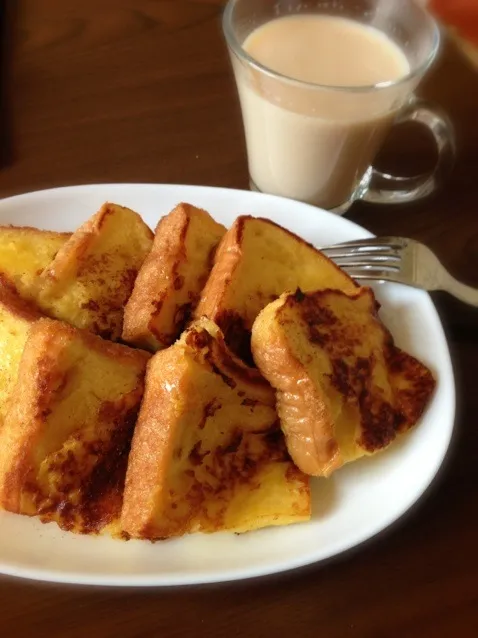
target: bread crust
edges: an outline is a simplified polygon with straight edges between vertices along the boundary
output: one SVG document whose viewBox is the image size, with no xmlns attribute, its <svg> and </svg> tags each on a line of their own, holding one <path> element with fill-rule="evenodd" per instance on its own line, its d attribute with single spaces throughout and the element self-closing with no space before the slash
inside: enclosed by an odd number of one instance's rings
<svg viewBox="0 0 478 638">
<path fill-rule="evenodd" d="M 307 293 L 286 293 L 263 310 L 255 321 L 252 332 L 252 351 L 259 370 L 277 391 L 277 408 L 290 454 L 299 468 L 309 475 L 328 476 L 345 463 L 386 448 L 397 436 L 414 426 L 425 409 L 436 384 L 429 369 L 416 359 L 396 347 L 391 335 L 378 318 L 376 301 L 370 288 L 362 288 L 349 295 L 333 289 Z"/>
<path fill-rule="evenodd" d="M 13 513 L 39 516 L 43 522 L 55 521 L 62 529 L 82 533 L 97 533 L 118 521 L 121 509 L 126 465 L 137 412 L 143 392 L 145 368 L 150 354 L 106 341 L 91 333 L 51 319 L 39 319 L 32 327 L 22 355 L 18 377 L 0 436 L 0 505 Z"/>
<path fill-rule="evenodd" d="M 152 249 L 140 269 L 133 291 L 125 309 L 123 333 L 123 340 L 134 345 L 154 351 L 170 346 L 179 336 L 194 310 L 204 285 L 212 267 L 216 247 L 226 231 L 225 227 L 217 223 L 206 211 L 182 202 L 158 223 Z"/>
<path fill-rule="evenodd" d="M 33 322 L 44 316 L 42 312 L 34 302 L 22 298 L 14 286 L 7 280 L 0 275 L 0 305 L 5 313 L 6 312 L 13 317 L 31 322 Z"/>
<path fill-rule="evenodd" d="M 250 364 L 250 332 L 255 318 L 265 306 L 286 291 L 292 291 L 299 287 L 305 291 L 331 287 L 347 291 L 354 291 L 358 285 L 321 252 L 298 236 L 270 220 L 246 215 L 237 218 L 222 240 L 218 248 L 213 269 L 204 289 L 195 313 L 196 317 L 205 316 L 215 322 L 225 334 L 226 341 L 233 351 Z"/>
<path fill-rule="evenodd" d="M 121 524 L 126 533 L 137 538 L 162 539 L 196 531 L 211 532 L 221 530 L 244 531 L 269 525 L 286 524 L 308 519 L 310 515 L 310 495 L 307 478 L 290 462 L 277 421 L 274 392 L 257 370 L 250 369 L 228 351 L 218 327 L 204 319 L 192 324 L 179 341 L 168 349 L 156 353 L 148 367 L 146 390 L 133 440 L 128 467 Z"/>
<path fill-rule="evenodd" d="M 138 271 L 152 246 L 153 234 L 138 214 L 127 208 L 106 202 L 98 212 L 77 229 L 40 276 L 37 283 L 36 300 L 47 316 L 67 322 L 77 327 L 86 329 L 107 339 L 118 340 L 122 332 L 124 307 L 131 294 Z"/>
</svg>

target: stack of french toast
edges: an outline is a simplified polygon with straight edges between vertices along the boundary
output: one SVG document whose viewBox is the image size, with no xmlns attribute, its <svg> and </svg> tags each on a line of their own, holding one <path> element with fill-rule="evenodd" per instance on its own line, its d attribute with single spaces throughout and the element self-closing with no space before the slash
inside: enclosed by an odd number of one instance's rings
<svg viewBox="0 0 478 638">
<path fill-rule="evenodd" d="M 312 245 L 267 219 L 242 216 L 227 230 L 205 211 L 182 203 L 160 220 L 153 234 L 136 212 L 108 202 L 72 235 L 12 226 L 0 228 L 0 507 L 8 511 L 56 522 L 62 529 L 85 534 L 107 533 L 119 538 L 164 539 L 193 532 L 242 531 L 309 520 L 311 513 L 310 476 L 327 477 L 346 463 L 382 450 L 418 422 L 436 385 L 431 373 L 423 364 L 397 347 L 378 315 L 379 307 L 371 288 L 361 287 Z"/>
</svg>

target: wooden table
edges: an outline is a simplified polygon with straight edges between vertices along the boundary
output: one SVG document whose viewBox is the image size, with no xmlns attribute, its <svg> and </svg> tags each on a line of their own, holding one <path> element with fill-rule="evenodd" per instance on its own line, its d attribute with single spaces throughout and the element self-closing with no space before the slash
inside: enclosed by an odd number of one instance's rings
<svg viewBox="0 0 478 638">
<path fill-rule="evenodd" d="M 220 27 L 223 0 L 83 0 L 79 2 L 52 0 L 19 0 L 7 23 L 9 35 L 5 98 L 9 106 L 11 153 L 3 140 L 5 165 L 0 172 L 0 196 L 52 186 L 97 182 L 176 182 L 247 188 L 245 153 L 238 104 Z M 86 637 L 277 636 L 344 638 L 478 637 L 478 350 L 478 313 L 439 295 L 434 298 L 448 330 L 457 378 L 459 403 L 456 438 L 447 466 L 426 500 L 393 530 L 359 550 L 324 567 L 311 567 L 282 575 L 242 583 L 191 588 L 135 590 L 70 587 L 0 578 L 0 636 Z M 441 60 L 424 85 L 422 93 L 444 105 L 455 122 L 459 138 L 459 157 L 453 176 L 444 189 L 429 200 L 407 207 L 389 208 L 355 205 L 348 216 L 376 233 L 404 234 L 426 240 L 456 275 L 478 287 L 478 76 L 449 43 Z M 412 130 L 390 142 L 393 149 L 383 161 L 404 173 L 430 161 L 428 140 Z"/>
</svg>

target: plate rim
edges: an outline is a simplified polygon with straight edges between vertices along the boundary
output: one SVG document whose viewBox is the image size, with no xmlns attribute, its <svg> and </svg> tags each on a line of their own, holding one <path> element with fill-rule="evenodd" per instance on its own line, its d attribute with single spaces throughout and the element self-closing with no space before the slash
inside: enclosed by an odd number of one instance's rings
<svg viewBox="0 0 478 638">
<path fill-rule="evenodd" d="M 369 535 L 368 531 L 362 539 L 339 543 L 316 559 L 308 554 L 277 562 L 271 565 L 248 566 L 229 570 L 225 573 L 217 571 L 169 574 L 164 575 L 160 572 L 149 574 L 96 575 L 83 572 L 50 570 L 40 567 L 15 566 L 4 562 L 0 555 L 0 574 L 8 576 L 30 579 L 37 581 L 79 585 L 130 587 L 150 587 L 179 586 L 229 582 L 283 573 L 306 566 L 313 565 L 319 568 L 334 559 L 338 559 L 348 553 L 375 539 L 386 531 L 390 531 L 400 524 L 406 514 L 416 511 L 423 498 L 437 483 L 443 470 L 450 452 L 453 438 L 456 432 L 456 385 L 449 345 L 441 320 L 429 294 L 425 291 L 420 291 L 434 316 L 436 327 L 440 332 L 445 348 L 447 371 L 449 377 L 450 419 L 449 431 L 443 453 L 436 458 L 432 473 L 427 482 L 403 507 L 398 509 Z M 179 190 L 223 193 L 227 198 L 234 195 L 255 199 L 268 198 L 271 202 L 280 201 L 282 206 L 286 200 L 293 207 L 315 212 L 319 211 L 327 216 L 340 217 L 332 212 L 301 202 L 273 195 L 240 189 L 190 184 L 172 184 L 133 182 L 115 182 L 110 183 L 76 184 L 42 189 L 16 194 L 0 199 L 0 224 L 9 223 L 2 220 L 5 205 L 37 197 L 47 198 L 76 191 L 81 192 L 122 188 L 142 190 L 146 188 L 162 190 Z M 371 232 L 352 220 L 342 217 L 343 221 L 349 226 L 357 230 L 360 236 L 374 236 Z"/>
</svg>

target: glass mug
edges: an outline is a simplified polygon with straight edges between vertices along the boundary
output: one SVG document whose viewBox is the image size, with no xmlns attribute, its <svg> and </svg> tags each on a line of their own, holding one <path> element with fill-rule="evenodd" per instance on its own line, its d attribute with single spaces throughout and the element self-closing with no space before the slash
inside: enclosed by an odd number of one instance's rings
<svg viewBox="0 0 478 638">
<path fill-rule="evenodd" d="M 447 117 L 437 108 L 415 97 L 413 92 L 437 56 L 440 40 L 438 25 L 424 8 L 410 0 L 229 0 L 223 16 L 223 27 L 231 58 L 241 105 L 246 141 L 251 188 L 307 202 L 343 214 L 356 199 L 385 204 L 411 202 L 431 193 L 452 166 L 455 149 L 453 128 Z M 369 86 L 337 87 L 306 82 L 282 75 L 262 65 L 244 50 L 243 43 L 253 30 L 271 20 L 296 14 L 321 14 L 351 19 L 376 28 L 398 45 L 407 58 L 410 68 L 405 77 Z M 390 127 L 408 121 L 420 123 L 430 129 L 438 149 L 438 163 L 429 173 L 411 177 L 398 177 L 378 171 L 371 165 Z"/>
</svg>

